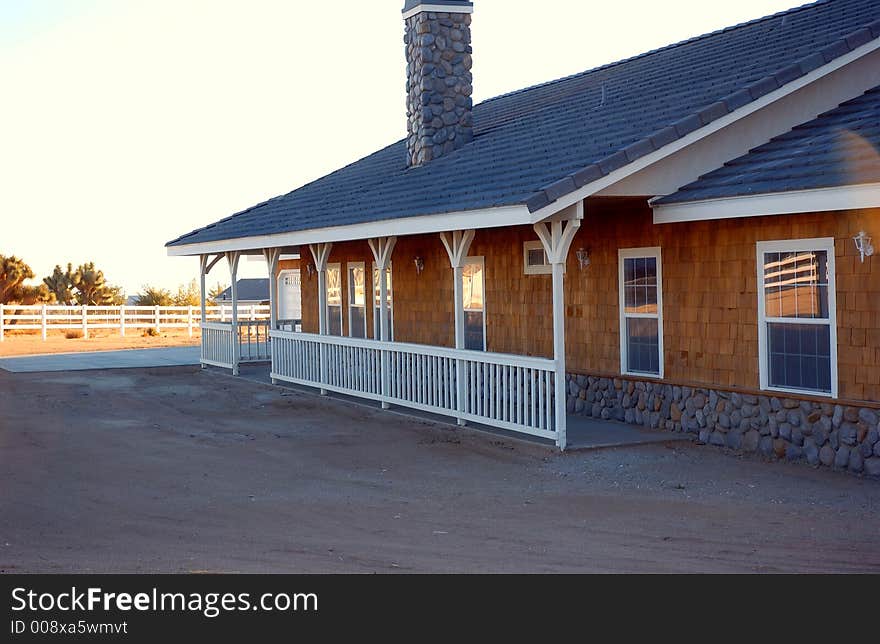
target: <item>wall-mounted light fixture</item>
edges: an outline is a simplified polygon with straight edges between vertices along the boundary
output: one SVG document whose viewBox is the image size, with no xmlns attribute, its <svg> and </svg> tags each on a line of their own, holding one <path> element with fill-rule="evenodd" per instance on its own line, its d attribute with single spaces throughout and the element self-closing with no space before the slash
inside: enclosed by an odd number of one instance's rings
<svg viewBox="0 0 880 644">
<path fill-rule="evenodd" d="M 313 274 L 317 271 L 313 263 L 308 263 L 306 267 L 308 275 L 311 278 Z"/>
<path fill-rule="evenodd" d="M 576 255 L 579 265 L 580 270 L 584 270 L 585 268 L 589 267 L 591 262 L 589 250 L 582 247 L 576 250 Z"/>
<path fill-rule="evenodd" d="M 861 262 L 864 262 L 866 257 L 871 257 L 874 253 L 874 248 L 871 242 L 872 238 L 864 231 L 860 231 L 857 235 L 853 237 L 856 248 L 860 255 Z"/>
<path fill-rule="evenodd" d="M 421 256 L 417 256 L 413 259 L 416 269 L 418 275 L 424 270 L 424 261 Z"/>
</svg>

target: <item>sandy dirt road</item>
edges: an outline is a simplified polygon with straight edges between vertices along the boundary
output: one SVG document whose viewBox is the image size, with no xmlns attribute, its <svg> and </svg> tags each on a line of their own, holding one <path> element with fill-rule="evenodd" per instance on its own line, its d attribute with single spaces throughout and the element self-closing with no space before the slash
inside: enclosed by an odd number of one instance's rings
<svg viewBox="0 0 880 644">
<path fill-rule="evenodd" d="M 561 455 L 539 447 L 198 370 L 198 368 L 13 374 L 0 372 L 0 570 L 7 572 L 178 572 L 201 571 L 292 572 L 737 571 L 880 571 L 880 482 L 795 465 L 740 458 L 710 448 L 677 443 Z"/>
<path fill-rule="evenodd" d="M 54 329 L 49 332 L 44 342 L 38 332 L 25 332 L 11 331 L 7 329 L 6 336 L 0 347 L 0 358 L 7 357 L 28 355 L 137 349 L 183 346 L 197 346 L 200 341 L 200 332 L 197 328 L 192 339 L 185 330 L 173 329 L 161 331 L 157 336 L 144 335 L 142 329 L 132 329 L 123 338 L 117 331 L 103 330 L 92 330 L 89 338 L 80 337 L 66 338 L 63 332 Z"/>
</svg>

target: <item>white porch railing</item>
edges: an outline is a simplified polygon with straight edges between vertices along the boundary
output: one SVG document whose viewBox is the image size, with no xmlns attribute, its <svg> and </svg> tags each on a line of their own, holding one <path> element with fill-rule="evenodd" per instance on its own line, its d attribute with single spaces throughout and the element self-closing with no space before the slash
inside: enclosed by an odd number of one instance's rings
<svg viewBox="0 0 880 644">
<path fill-rule="evenodd" d="M 231 323 L 203 323 L 201 327 L 201 362 L 210 365 L 236 369 L 235 344 L 235 334 Z M 269 361 L 270 357 L 269 320 L 246 320 L 238 322 L 238 363 Z"/>
<path fill-rule="evenodd" d="M 271 334 L 271 378 L 404 406 L 555 440 L 554 401 L 555 362 L 549 359 L 461 350 L 429 346 L 272 330 Z"/>
<path fill-rule="evenodd" d="M 240 350 L 239 356 L 241 362 L 269 361 L 271 357 L 270 352 L 270 340 L 269 336 L 270 324 L 269 320 L 251 320 L 243 321 L 239 320 L 238 325 L 239 344 Z"/>
<path fill-rule="evenodd" d="M 230 368 L 235 368 L 234 334 L 232 325 L 227 323 L 213 323 L 207 322 L 201 324 L 201 363 L 209 365 Z"/>
</svg>

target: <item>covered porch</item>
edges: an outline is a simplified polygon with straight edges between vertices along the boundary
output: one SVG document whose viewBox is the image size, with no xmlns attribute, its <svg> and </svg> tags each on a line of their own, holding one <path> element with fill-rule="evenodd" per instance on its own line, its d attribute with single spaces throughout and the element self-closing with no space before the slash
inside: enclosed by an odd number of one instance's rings
<svg viewBox="0 0 880 644">
<path fill-rule="evenodd" d="M 567 445 L 563 283 L 564 267 L 572 241 L 583 216 L 583 205 L 581 201 L 552 218 L 533 225 L 536 240 L 544 252 L 552 285 L 552 358 L 475 350 L 469 340 L 463 292 L 463 279 L 475 229 L 444 231 L 432 237 L 446 252 L 454 302 L 454 347 L 392 340 L 390 279 L 376 279 L 374 338 L 345 336 L 331 318 L 328 300 L 328 272 L 333 241 L 255 249 L 251 248 L 199 254 L 203 308 L 205 304 L 206 276 L 221 259 L 226 259 L 234 286 L 241 256 L 260 254 L 265 258 L 270 280 L 270 315 L 268 320 L 242 320 L 237 313 L 238 293 L 232 288 L 232 317 L 227 323 L 202 323 L 201 364 L 227 368 L 236 376 L 245 363 L 268 362 L 271 381 L 314 387 L 322 393 L 332 392 L 378 402 L 384 409 L 394 405 L 453 418 L 462 426 L 470 422 L 547 439 L 563 450 Z M 298 252 L 302 266 L 317 280 L 317 302 L 303 302 L 303 307 L 317 308 L 317 332 L 303 332 L 278 319 L 278 277 L 280 256 Z M 376 275 L 390 274 L 392 257 L 398 239 L 395 235 L 367 238 Z"/>
</svg>

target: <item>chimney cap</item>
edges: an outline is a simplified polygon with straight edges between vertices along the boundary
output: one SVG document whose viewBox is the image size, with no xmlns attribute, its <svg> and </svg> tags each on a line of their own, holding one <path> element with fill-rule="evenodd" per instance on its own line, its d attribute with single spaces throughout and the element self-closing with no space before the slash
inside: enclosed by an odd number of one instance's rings
<svg viewBox="0 0 880 644">
<path fill-rule="evenodd" d="M 469 0 L 406 0 L 402 11 L 404 18 L 408 18 L 420 12 L 425 11 L 467 13 L 473 13 L 473 2 Z"/>
</svg>

